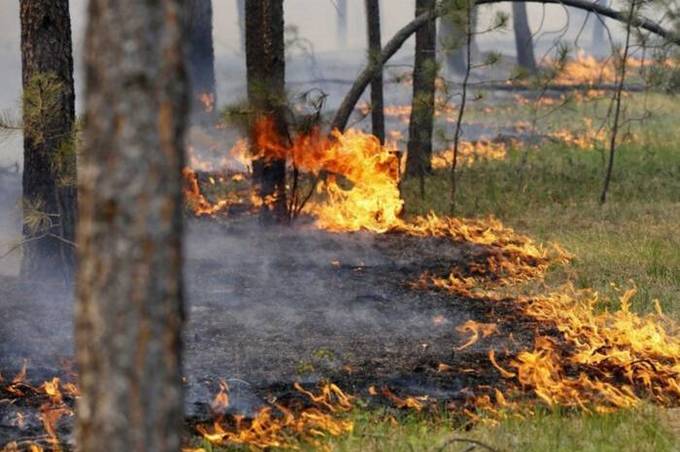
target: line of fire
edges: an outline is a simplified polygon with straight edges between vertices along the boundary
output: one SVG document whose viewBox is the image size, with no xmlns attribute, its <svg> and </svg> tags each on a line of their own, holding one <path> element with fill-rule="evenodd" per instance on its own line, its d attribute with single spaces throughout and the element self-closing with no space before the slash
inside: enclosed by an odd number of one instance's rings
<svg viewBox="0 0 680 452">
<path fill-rule="evenodd" d="M 20 0 L 0 17 L 0 74 L 9 81 L 0 102 L 0 452 L 41 451 L 403 450 L 408 451 L 678 450 L 680 446 L 680 259 L 677 229 L 680 218 L 679 4 L 676 0 L 162 0 Z"/>
</svg>

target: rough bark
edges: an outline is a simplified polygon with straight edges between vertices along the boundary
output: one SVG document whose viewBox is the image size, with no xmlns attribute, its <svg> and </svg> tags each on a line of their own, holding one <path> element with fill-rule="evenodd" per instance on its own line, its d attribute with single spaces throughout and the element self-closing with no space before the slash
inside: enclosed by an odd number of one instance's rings
<svg viewBox="0 0 680 452">
<path fill-rule="evenodd" d="M 407 39 L 421 27 L 434 18 L 439 17 L 445 10 L 437 7 L 434 11 L 422 14 L 401 28 L 383 48 L 378 64 L 368 65 L 363 69 L 344 98 L 331 123 L 331 129 L 343 131 L 358 101 L 376 72 L 382 70 L 384 65 L 401 47 Z M 610 18 L 624 23 L 628 21 L 627 14 L 584 0 L 514 0 L 529 3 L 559 4 L 596 13 L 604 17 Z M 635 16 L 631 22 L 632 26 L 646 30 L 665 39 L 669 42 L 680 46 L 680 36 L 656 23 L 643 17 Z M 513 0 L 477 0 L 476 5 L 500 3 Z"/>
<path fill-rule="evenodd" d="M 81 215 L 78 232 L 79 263 L 76 310 L 76 350 L 81 396 L 77 409 L 77 443 L 80 451 L 178 451 L 183 422 L 181 374 L 182 278 L 182 211 L 181 171 L 184 164 L 184 132 L 190 96 L 184 64 L 184 32 L 186 5 L 185 0 L 91 0 L 89 4 L 85 57 L 86 85 L 86 118 L 80 198 Z"/>
<path fill-rule="evenodd" d="M 274 129 L 278 136 L 278 141 L 284 144 L 288 135 L 285 114 L 286 97 L 285 92 L 285 54 L 284 31 L 283 0 L 246 1 L 246 55 L 248 98 L 253 114 L 251 132 L 251 142 L 255 147 L 255 125 L 264 117 L 274 121 Z M 275 198 L 273 203 L 265 202 L 261 211 L 261 218 L 264 223 L 281 222 L 287 218 L 286 209 L 286 160 L 263 157 L 253 162 L 253 172 L 254 180 L 260 195 L 265 200 Z M 253 149 L 255 154 L 259 153 L 259 149 Z"/>
<path fill-rule="evenodd" d="M 519 2 L 514 2 L 512 5 L 513 27 L 514 31 L 518 65 L 523 69 L 529 73 L 535 73 L 537 68 L 534 53 L 533 36 L 529 25 L 526 4 Z"/>
<path fill-rule="evenodd" d="M 23 231 L 24 239 L 21 273 L 25 279 L 38 280 L 60 276 L 70 279 L 74 268 L 74 247 L 76 208 L 76 156 L 73 136 L 74 132 L 75 110 L 71 29 L 68 0 L 21 0 L 20 5 L 22 69 L 22 80 L 24 91 L 23 111 L 24 133 L 24 168 L 23 177 L 24 223 Z"/>
<path fill-rule="evenodd" d="M 371 82 L 371 108 L 372 130 L 373 135 L 377 137 L 383 145 L 385 141 L 385 125 L 384 112 L 383 89 L 383 71 L 378 71 Z M 380 0 L 365 0 L 367 23 L 367 33 L 368 43 L 369 61 L 374 63 L 379 57 L 382 49 L 381 40 Z"/>
<path fill-rule="evenodd" d="M 413 74 L 413 91 L 412 106 L 409 125 L 409 139 L 407 148 L 406 176 L 421 176 L 431 172 L 432 142 L 434 119 L 435 85 L 437 72 L 436 53 L 436 20 L 431 20 L 416 32 L 415 58 Z M 435 6 L 435 0 L 416 0 L 416 17 L 427 11 L 433 11 Z"/>
<path fill-rule="evenodd" d="M 336 18 L 336 33 L 338 46 L 342 48 L 346 47 L 347 43 L 348 25 L 348 7 L 347 0 L 336 0 L 337 15 Z"/>
<path fill-rule="evenodd" d="M 213 15 L 212 0 L 188 0 L 188 36 L 189 46 L 188 70 L 192 88 L 192 100 L 191 104 L 192 118 L 196 123 L 208 125 L 214 122 L 217 101 L 215 71 L 215 62 L 213 38 Z"/>
</svg>

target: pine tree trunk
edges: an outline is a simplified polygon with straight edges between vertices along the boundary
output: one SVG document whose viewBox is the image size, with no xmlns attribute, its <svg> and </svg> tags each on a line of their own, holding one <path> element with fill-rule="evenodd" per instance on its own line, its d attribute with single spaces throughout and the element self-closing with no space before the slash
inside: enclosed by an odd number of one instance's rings
<svg viewBox="0 0 680 452">
<path fill-rule="evenodd" d="M 252 122 L 253 126 L 264 117 L 274 120 L 274 128 L 278 136 L 278 141 L 285 145 L 288 135 L 285 114 L 285 57 L 283 0 L 246 1 L 246 57 L 248 92 L 248 99 L 254 113 Z M 265 200 L 275 198 L 273 203 L 265 203 L 261 211 L 261 218 L 264 223 L 281 222 L 287 220 L 286 205 L 286 161 L 281 159 L 261 158 L 253 162 L 253 172 L 254 180 L 261 197 Z M 251 143 L 255 144 L 255 128 L 251 127 Z M 260 151 L 254 148 L 254 153 Z"/>
<path fill-rule="evenodd" d="M 181 171 L 184 164 L 184 132 L 190 96 L 184 64 L 184 33 L 186 5 L 185 0 L 90 0 L 85 52 L 86 74 L 86 117 L 80 198 L 81 215 L 78 232 L 79 264 L 76 309 L 76 350 L 81 396 L 76 412 L 78 451 L 178 451 L 183 422 L 181 376 L 182 278 L 182 211 Z"/>
<path fill-rule="evenodd" d="M 416 45 L 413 78 L 413 90 L 412 107 L 409 126 L 409 139 L 407 147 L 407 153 L 406 176 L 421 176 L 432 171 L 431 163 L 432 153 L 432 143 L 434 119 L 435 85 L 437 72 L 436 53 L 436 19 L 416 31 Z M 416 0 L 416 17 L 426 11 L 435 7 L 435 0 Z"/>
<path fill-rule="evenodd" d="M 341 48 L 345 48 L 347 45 L 348 23 L 348 7 L 347 0 L 336 0 L 337 16 L 336 30 L 338 46 Z"/>
<path fill-rule="evenodd" d="M 68 0 L 20 0 L 23 99 L 24 146 L 23 198 L 24 202 L 24 241 L 21 274 L 24 279 L 39 280 L 61 275 L 70 280 L 74 267 L 74 247 L 76 212 L 76 155 L 74 145 L 75 100 L 74 91 L 71 29 Z"/>
<path fill-rule="evenodd" d="M 442 15 L 440 21 L 439 40 L 441 45 L 448 74 L 464 74 L 468 63 L 466 60 L 465 44 L 466 34 L 463 28 L 463 16 L 456 12 L 452 12 L 447 14 Z M 472 15 L 473 30 L 477 28 L 478 14 L 477 8 L 474 8 Z M 476 55 L 478 51 L 476 43 L 473 36 L 472 47 L 472 54 Z M 457 13 L 461 17 L 456 17 Z"/>
<path fill-rule="evenodd" d="M 592 50 L 594 55 L 599 56 L 603 55 L 605 51 L 608 47 L 607 42 L 606 30 L 604 21 L 606 21 L 604 17 L 593 14 L 593 19 Z M 605 7 L 609 6 L 609 0 L 599 0 L 595 3 Z"/>
<path fill-rule="evenodd" d="M 382 49 L 381 38 L 380 0 L 365 0 L 366 13 L 367 19 L 367 31 L 369 55 L 369 61 L 374 62 L 379 61 L 380 55 Z M 373 79 L 371 83 L 371 106 L 372 132 L 384 145 L 385 139 L 385 127 L 384 112 L 383 89 L 383 75 L 381 70 Z"/>
<path fill-rule="evenodd" d="M 246 0 L 237 0 L 237 10 L 239 31 L 240 41 L 240 47 L 241 51 L 245 54 L 246 45 L 245 14 L 245 6 Z"/>
<path fill-rule="evenodd" d="M 192 88 L 192 118 L 197 124 L 210 125 L 215 119 L 217 96 L 216 91 L 214 47 L 213 42 L 213 17 L 212 0 L 189 0 L 188 24 L 189 34 L 189 46 L 188 70 Z"/>
<path fill-rule="evenodd" d="M 517 54 L 518 65 L 529 73 L 536 73 L 536 64 L 534 54 L 533 39 L 528 19 L 526 4 L 522 2 L 512 2 L 513 24 Z"/>
</svg>

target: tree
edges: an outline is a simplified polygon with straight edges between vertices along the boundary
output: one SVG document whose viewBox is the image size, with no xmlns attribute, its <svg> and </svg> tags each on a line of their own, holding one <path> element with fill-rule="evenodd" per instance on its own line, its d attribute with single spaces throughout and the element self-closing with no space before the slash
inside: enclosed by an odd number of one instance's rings
<svg viewBox="0 0 680 452">
<path fill-rule="evenodd" d="M 382 49 L 381 42 L 381 29 L 380 6 L 379 0 L 365 0 L 366 13 L 367 19 L 367 31 L 369 54 L 369 61 L 375 64 L 380 55 Z M 371 104 L 372 126 L 372 132 L 380 141 L 383 145 L 385 141 L 385 126 L 384 113 L 383 90 L 383 74 L 381 70 L 376 74 L 371 83 Z"/>
<path fill-rule="evenodd" d="M 424 26 L 431 20 L 440 16 L 448 11 L 446 8 L 437 7 L 420 15 L 404 26 L 386 43 L 376 64 L 369 64 L 361 71 L 342 101 L 331 123 L 333 129 L 343 131 L 358 101 L 377 71 L 381 71 L 384 65 L 418 29 Z M 616 20 L 625 24 L 629 22 L 627 13 L 614 10 L 608 7 L 593 3 L 587 0 L 515 0 L 520 1 L 537 3 L 558 4 L 592 12 L 608 18 Z M 634 16 L 630 22 L 632 26 L 648 31 L 664 39 L 668 42 L 680 46 L 680 38 L 677 34 L 655 22 L 640 16 Z M 500 3 L 507 0 L 477 0 L 475 5 L 491 4 Z"/>
<path fill-rule="evenodd" d="M 60 274 L 70 279 L 74 265 L 74 242 L 77 194 L 76 189 L 76 160 L 74 136 L 75 110 L 71 29 L 68 0 L 20 0 L 24 137 L 23 208 L 24 221 L 23 232 L 24 237 L 21 273 L 25 279 L 43 280 Z"/>
<path fill-rule="evenodd" d="M 529 24 L 528 19 L 526 4 L 522 2 L 513 2 L 512 7 L 513 25 L 517 55 L 518 65 L 527 72 L 532 74 L 535 73 L 537 68 L 534 53 L 533 38 Z"/>
<path fill-rule="evenodd" d="M 347 43 L 348 9 L 347 0 L 336 0 L 335 4 L 336 6 L 336 33 L 338 45 L 343 48 L 346 47 Z"/>
<path fill-rule="evenodd" d="M 606 33 L 606 26 L 604 17 L 595 14 L 593 21 L 592 40 L 592 45 L 593 53 L 600 54 L 602 50 L 607 48 L 606 41 L 607 38 Z M 609 7 L 609 0 L 597 0 L 597 3 L 605 7 Z"/>
<path fill-rule="evenodd" d="M 245 52 L 245 46 L 246 48 L 245 39 L 245 6 L 246 0 L 237 0 L 237 13 L 239 30 L 240 40 L 240 48 L 242 52 Z"/>
<path fill-rule="evenodd" d="M 213 122 L 217 97 L 216 92 L 215 63 L 213 39 L 213 17 L 212 0 L 188 0 L 188 23 L 189 49 L 188 68 L 192 89 L 192 118 L 198 123 L 208 125 Z"/>
<path fill-rule="evenodd" d="M 452 11 L 441 16 L 440 21 L 439 40 L 441 44 L 447 71 L 451 74 L 461 74 L 465 73 L 466 65 L 466 53 L 463 48 L 465 39 L 465 34 L 463 30 L 462 23 L 458 23 L 462 15 L 454 13 L 456 9 L 461 9 L 460 1 L 452 0 L 447 1 L 447 8 Z M 473 12 L 473 23 L 476 29 L 477 17 L 476 8 Z M 473 53 L 477 53 L 476 43 L 473 41 L 472 45 Z"/>
<path fill-rule="evenodd" d="M 183 142 L 190 96 L 184 62 L 185 0 L 90 0 L 85 44 L 86 112 L 80 189 L 81 211 L 78 233 L 79 268 L 77 282 L 76 321 L 76 350 L 81 396 L 77 409 L 77 442 L 79 451 L 178 451 L 183 423 L 180 344 L 183 318 L 182 259 L 182 218 L 183 208 L 181 171 L 184 164 Z"/>
<path fill-rule="evenodd" d="M 285 115 L 286 102 L 285 87 L 285 56 L 283 0 L 246 1 L 246 58 L 249 108 L 253 111 L 251 123 L 251 142 L 255 156 L 262 150 L 257 149 L 257 126 L 263 118 L 273 121 L 277 140 L 282 144 L 287 140 L 288 130 Z M 281 222 L 286 219 L 286 160 L 263 156 L 253 161 L 253 176 L 260 195 L 264 201 L 261 218 L 264 223 L 276 221 Z M 266 202 L 272 198 L 274 202 Z"/>
<path fill-rule="evenodd" d="M 427 173 L 431 173 L 432 142 L 434 119 L 435 83 L 438 69 L 436 59 L 436 20 L 431 20 L 416 32 L 415 58 L 413 76 L 413 90 L 412 107 L 409 126 L 409 140 L 407 146 L 407 152 L 406 175 L 423 177 Z M 416 17 L 427 11 L 434 11 L 436 0 L 416 0 Z"/>
</svg>

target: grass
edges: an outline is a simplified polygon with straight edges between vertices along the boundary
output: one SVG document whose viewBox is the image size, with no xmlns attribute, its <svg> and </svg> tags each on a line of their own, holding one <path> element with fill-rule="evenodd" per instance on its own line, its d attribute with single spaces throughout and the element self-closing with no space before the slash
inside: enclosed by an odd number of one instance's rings
<svg viewBox="0 0 680 452">
<path fill-rule="evenodd" d="M 342 451 L 460 451 L 465 450 L 473 444 L 463 440 L 475 440 L 501 451 L 543 452 L 548 451 L 674 451 L 678 447 L 671 429 L 659 410 L 649 405 L 635 410 L 606 415 L 575 415 L 556 412 L 542 412 L 526 420 L 508 420 L 497 426 L 479 426 L 467 431 L 452 429 L 447 418 L 430 418 L 419 415 L 406 416 L 395 421 L 378 413 L 362 412 L 355 414 L 355 429 L 350 435 L 328 442 L 333 450 Z M 462 440 L 445 445 L 452 437 Z M 484 450 L 480 447 L 473 450 Z"/>
<path fill-rule="evenodd" d="M 638 138 L 620 147 L 616 155 L 615 168 L 608 202 L 601 206 L 598 200 L 602 186 L 606 153 L 602 150 L 585 151 L 554 143 L 530 150 L 512 148 L 506 160 L 483 162 L 461 169 L 455 215 L 471 217 L 496 216 L 506 224 L 541 241 L 559 243 L 576 257 L 572 263 L 549 273 L 546 284 L 555 287 L 569 281 L 582 288 L 594 288 L 610 300 L 632 284 L 639 289 L 632 308 L 641 312 L 651 311 L 656 298 L 669 316 L 680 320 L 680 152 L 679 112 L 673 106 L 674 99 L 662 96 L 650 96 L 643 102 L 629 101 L 629 116 L 639 116 L 644 105 L 655 112 L 647 123 L 631 130 Z M 528 419 L 504 421 L 496 427 L 479 426 L 468 432 L 456 431 L 445 422 L 411 418 L 394 425 L 387 421 L 372 419 L 376 415 L 363 414 L 357 418 L 357 427 L 353 435 L 330 443 L 335 450 L 431 450 L 451 435 L 478 439 L 498 450 L 537 451 L 663 451 L 680 450 L 680 429 L 673 428 L 673 412 L 650 404 L 632 410 L 606 415 L 567 414 L 558 411 L 541 413 Z M 409 215 L 450 212 L 450 175 L 448 171 L 438 171 L 428 179 L 425 198 L 421 198 L 417 182 L 405 182 L 403 191 Z M 558 118 L 561 123 L 574 123 L 581 112 L 574 108 Z M 458 443 L 447 450 L 465 450 L 470 444 Z"/>
<path fill-rule="evenodd" d="M 680 115 L 673 105 L 674 99 L 658 95 L 639 102 L 634 96 L 627 101 L 629 117 L 639 115 L 644 105 L 656 112 L 650 121 L 631 130 L 638 135 L 634 142 L 623 145 L 617 153 L 609 200 L 604 206 L 598 203 L 603 178 L 605 150 L 585 151 L 554 143 L 530 150 L 511 149 L 506 160 L 483 162 L 462 169 L 460 173 L 456 215 L 471 217 L 495 216 L 506 224 L 543 242 L 558 242 L 576 257 L 569 266 L 552 269 L 546 280 L 547 285 L 556 287 L 568 281 L 579 287 L 597 289 L 608 299 L 634 284 L 639 289 L 632 308 L 642 313 L 653 309 L 653 300 L 658 299 L 667 314 L 680 321 L 680 145 Z M 480 424 L 468 429 L 459 428 L 444 412 L 436 415 L 406 414 L 387 415 L 384 411 L 358 409 L 352 414 L 355 430 L 346 436 L 324 440 L 329 449 L 340 451 L 401 451 L 470 450 L 471 443 L 457 442 L 440 449 L 452 437 L 478 440 L 498 451 L 680 451 L 680 412 L 644 403 L 636 409 L 601 415 L 546 410 L 526 419 L 508 419 L 495 426 Z M 421 199 L 416 181 L 406 181 L 403 190 L 409 216 L 428 213 L 449 214 L 449 171 L 439 171 L 427 179 L 426 197 Z M 584 112 L 572 107 L 557 116 L 557 123 L 581 125 Z M 582 109 L 597 110 L 591 103 Z"/>
<path fill-rule="evenodd" d="M 553 271 L 546 281 L 554 286 L 571 280 L 577 287 L 593 287 L 607 296 L 634 285 L 639 289 L 633 307 L 640 311 L 653 309 L 653 300 L 658 299 L 665 312 L 680 320 L 680 235 L 676 232 L 680 221 L 680 150 L 676 144 L 680 136 L 670 124 L 675 120 L 680 121 L 677 115 L 659 113 L 647 124 L 634 144 L 624 144 L 616 154 L 615 167 L 608 202 L 603 206 L 597 201 L 602 188 L 604 165 L 603 150 L 584 151 L 553 143 L 534 150 L 511 149 L 506 160 L 483 162 L 460 170 L 456 209 L 456 215 L 471 217 L 494 215 L 508 225 L 543 242 L 557 242 L 576 256 L 573 263 L 566 268 Z M 450 214 L 450 176 L 448 171 L 439 171 L 427 180 L 426 196 L 422 200 L 415 180 L 404 183 L 404 192 L 408 213 L 414 215 L 433 211 L 440 214 Z M 659 97 L 657 109 L 668 107 Z"/>
</svg>

